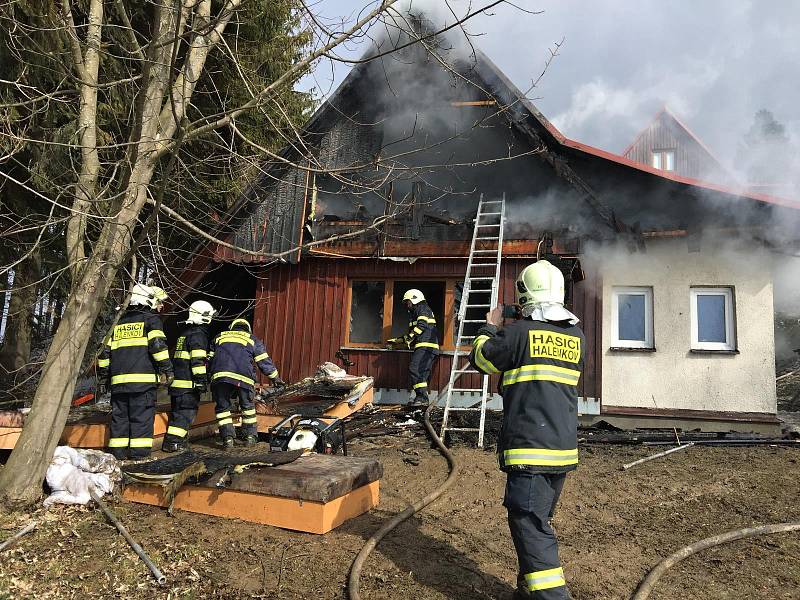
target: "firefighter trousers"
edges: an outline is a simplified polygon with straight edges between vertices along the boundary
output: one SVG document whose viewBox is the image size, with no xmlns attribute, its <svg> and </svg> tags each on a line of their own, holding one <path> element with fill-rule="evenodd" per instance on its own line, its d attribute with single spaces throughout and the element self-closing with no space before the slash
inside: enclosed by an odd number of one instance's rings
<svg viewBox="0 0 800 600">
<path fill-rule="evenodd" d="M 522 471 L 510 471 L 507 476 L 504 505 L 507 509 L 509 526 L 519 562 L 517 596 L 541 600 L 566 600 L 570 598 L 566 586 L 559 558 L 557 540 L 550 523 L 566 478 L 564 473 L 545 474 Z"/>
<path fill-rule="evenodd" d="M 156 392 L 155 387 L 143 392 L 130 393 L 124 392 L 114 392 L 112 387 L 111 400 L 111 407 L 112 411 L 109 442 L 108 446 L 109 452 L 119 459 L 123 460 L 128 458 L 135 459 L 148 457 L 152 451 Z"/>
<path fill-rule="evenodd" d="M 428 402 L 428 385 L 433 365 L 439 353 L 433 349 L 424 347 L 422 348 L 416 348 L 412 353 L 409 365 L 409 374 L 411 387 L 416 395 L 415 399 L 425 402 Z"/>
<path fill-rule="evenodd" d="M 233 399 L 237 397 L 241 416 L 241 428 L 240 432 L 242 437 L 257 436 L 257 420 L 252 390 L 225 382 L 214 382 L 211 389 L 214 401 L 220 437 L 223 439 L 236 437 L 232 417 Z"/>
<path fill-rule="evenodd" d="M 196 416 L 200 400 L 200 391 L 190 390 L 178 395 L 171 396 L 171 411 L 166 434 L 164 438 L 164 443 L 179 443 L 185 441 L 189 430 Z"/>
</svg>

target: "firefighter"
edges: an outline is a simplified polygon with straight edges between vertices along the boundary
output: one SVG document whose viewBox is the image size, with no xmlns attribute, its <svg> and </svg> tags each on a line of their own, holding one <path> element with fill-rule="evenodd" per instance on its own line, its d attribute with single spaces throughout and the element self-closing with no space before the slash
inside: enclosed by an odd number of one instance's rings
<svg viewBox="0 0 800 600">
<path fill-rule="evenodd" d="M 112 415 L 108 448 L 117 459 L 139 459 L 149 457 L 152 448 L 157 384 L 168 386 L 174 379 L 173 370 L 161 321 L 155 310 L 157 301 L 150 286 L 137 284 L 133 289 L 129 305 L 105 341 L 98 361 L 99 395 L 104 395 L 110 385 Z"/>
<path fill-rule="evenodd" d="M 171 406 L 171 413 L 166 434 L 161 449 L 166 452 L 174 452 L 188 448 L 187 439 L 188 431 L 197 413 L 201 394 L 208 390 L 207 369 L 209 342 L 207 326 L 217 312 L 209 302 L 199 299 L 190 305 L 185 329 L 177 340 L 173 360 L 175 379 L 170 386 Z"/>
<path fill-rule="evenodd" d="M 585 336 L 577 325 L 579 319 L 564 307 L 564 277 L 558 268 L 543 259 L 523 269 L 516 282 L 516 298 L 521 310 L 521 318 L 502 328 L 502 307 L 493 307 L 475 339 L 470 358 L 474 367 L 486 374 L 500 374 L 503 403 L 503 422 L 498 447 L 499 467 L 507 473 L 504 504 L 507 510 L 509 526 L 519 561 L 518 584 L 514 599 L 560 600 L 569 598 L 558 554 L 557 540 L 550 523 L 568 472 L 577 467 L 577 387 L 584 363 Z"/>
<path fill-rule="evenodd" d="M 253 446 L 257 441 L 257 422 L 255 406 L 253 398 L 255 381 L 255 364 L 271 381 L 273 386 L 280 388 L 286 385 L 280 377 L 277 368 L 269 356 L 263 343 L 252 334 L 249 322 L 244 319 L 237 319 L 232 322 L 230 329 L 219 334 L 212 345 L 211 376 L 211 386 L 212 396 L 216 404 L 216 414 L 222 446 L 227 449 L 233 447 L 235 434 L 232 422 L 232 399 L 237 396 L 241 415 L 241 435 L 246 446 Z"/>
<path fill-rule="evenodd" d="M 413 350 L 409 366 L 409 372 L 411 389 L 415 392 L 415 402 L 429 403 L 428 384 L 434 363 L 439 353 L 438 334 L 435 317 L 422 292 L 416 289 L 410 289 L 403 295 L 403 303 L 412 316 L 408 333 L 402 337 L 388 340 L 390 347 L 395 347 L 402 344 Z"/>
</svg>

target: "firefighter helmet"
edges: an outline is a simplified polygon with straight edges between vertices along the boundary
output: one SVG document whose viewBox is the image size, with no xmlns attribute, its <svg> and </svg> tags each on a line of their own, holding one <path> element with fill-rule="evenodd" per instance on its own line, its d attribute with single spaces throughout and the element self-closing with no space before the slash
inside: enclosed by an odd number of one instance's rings
<svg viewBox="0 0 800 600">
<path fill-rule="evenodd" d="M 202 300 L 198 300 L 191 304 L 188 310 L 188 317 L 186 323 L 197 324 L 197 325 L 210 323 L 212 319 L 217 312 L 209 302 Z"/>
<path fill-rule="evenodd" d="M 410 289 L 405 292 L 403 298 L 403 302 L 410 301 L 413 306 L 421 302 L 425 302 L 425 297 L 421 291 L 417 289 Z"/>
<path fill-rule="evenodd" d="M 153 309 L 155 302 L 155 297 L 152 288 L 146 285 L 137 283 L 132 289 L 131 296 L 129 303 L 130 306 L 145 306 Z"/>
<path fill-rule="evenodd" d="M 553 303 L 563 304 L 565 294 L 564 277 L 559 269 L 546 260 L 541 260 L 524 268 L 516 280 L 516 296 L 517 304 L 521 306 L 548 302 Z"/>
<path fill-rule="evenodd" d="M 169 298 L 169 297 L 165 290 L 160 287 L 156 286 L 150 286 L 155 302 L 154 308 L 164 304 Z"/>
<path fill-rule="evenodd" d="M 252 331 L 250 323 L 246 319 L 238 318 L 233 321 L 230 326 L 229 330 L 245 330 L 251 333 Z"/>
</svg>

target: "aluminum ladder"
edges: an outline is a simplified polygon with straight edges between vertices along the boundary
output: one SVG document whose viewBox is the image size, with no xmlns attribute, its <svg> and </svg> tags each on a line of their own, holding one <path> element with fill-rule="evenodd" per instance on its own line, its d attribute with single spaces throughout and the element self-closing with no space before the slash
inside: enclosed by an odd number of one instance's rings
<svg viewBox="0 0 800 600">
<path fill-rule="evenodd" d="M 505 194 L 498 200 L 485 201 L 481 193 L 479 201 L 458 314 L 458 328 L 449 382 L 446 391 L 446 398 L 440 436 L 444 441 L 447 431 L 478 432 L 477 447 L 483 448 L 486 408 L 489 397 L 489 376 L 483 375 L 481 388 L 455 387 L 462 375 L 481 375 L 470 365 L 468 353 L 461 350 L 462 345 L 470 345 L 476 335 L 465 335 L 465 324 L 471 324 L 470 329 L 477 329 L 478 324 L 485 323 L 484 314 L 497 304 L 505 217 Z M 456 427 L 448 426 L 451 412 L 480 413 L 479 425 L 475 427 L 464 426 Z M 451 406 L 454 393 L 473 393 L 480 392 L 480 403 L 465 407 Z"/>
</svg>

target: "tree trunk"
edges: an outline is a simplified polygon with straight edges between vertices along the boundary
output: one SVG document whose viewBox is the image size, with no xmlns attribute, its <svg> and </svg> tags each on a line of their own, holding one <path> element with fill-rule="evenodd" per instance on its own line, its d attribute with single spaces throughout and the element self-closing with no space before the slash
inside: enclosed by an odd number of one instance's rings
<svg viewBox="0 0 800 600">
<path fill-rule="evenodd" d="M 6 381 L 10 382 L 15 377 L 15 373 L 24 368 L 30 361 L 32 333 L 33 308 L 36 302 L 36 290 L 35 283 L 38 279 L 40 268 L 39 251 L 35 251 L 15 268 L 13 288 L 10 290 L 11 296 L 4 340 L 0 353 L 0 373 Z"/>
<path fill-rule="evenodd" d="M 47 355 L 30 413 L 26 417 L 26 424 L 7 463 L 0 473 L 0 496 L 10 504 L 30 504 L 40 499 L 42 481 L 66 421 L 81 363 L 96 318 L 101 308 L 109 286 L 106 267 L 95 260 L 91 260 L 67 302 L 66 309 Z"/>
<path fill-rule="evenodd" d="M 81 272 L 66 303 L 66 307 L 47 354 L 30 412 L 26 417 L 23 430 L 5 466 L 0 473 L 0 502 L 10 506 L 31 504 L 39 500 L 46 471 L 65 426 L 81 365 L 97 317 L 131 243 L 132 226 L 143 206 L 154 169 L 153 164 L 143 159 L 134 169 L 123 203 L 116 220 L 106 224 L 90 258 Z"/>
</svg>

